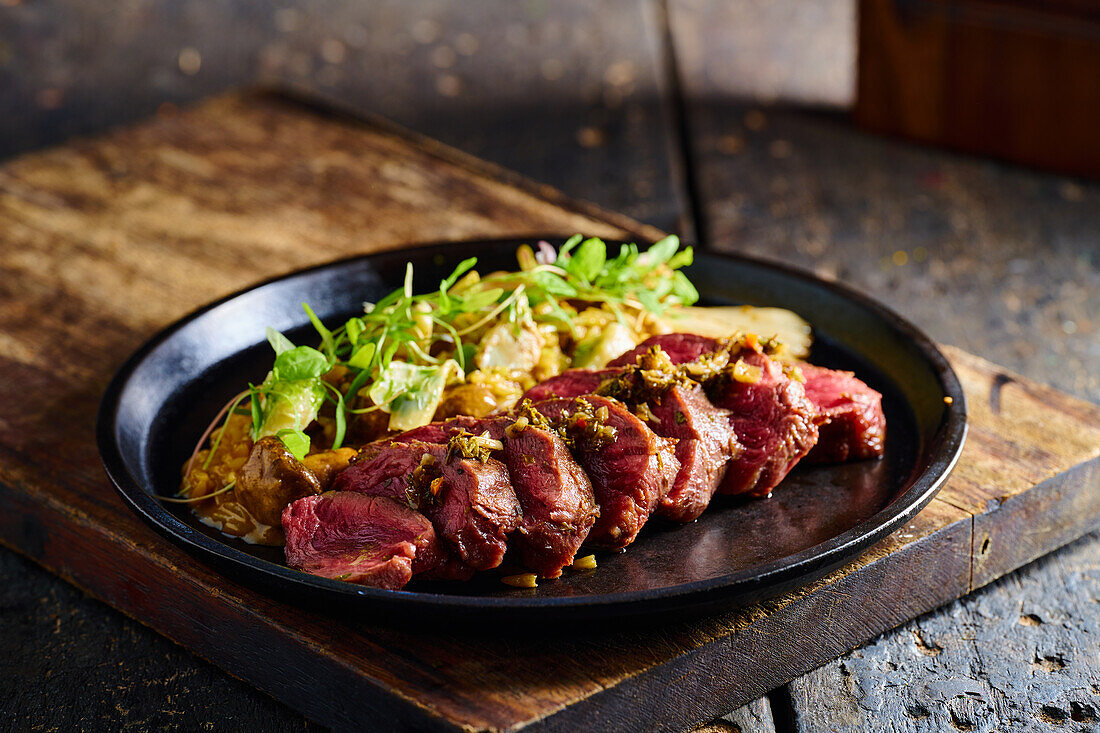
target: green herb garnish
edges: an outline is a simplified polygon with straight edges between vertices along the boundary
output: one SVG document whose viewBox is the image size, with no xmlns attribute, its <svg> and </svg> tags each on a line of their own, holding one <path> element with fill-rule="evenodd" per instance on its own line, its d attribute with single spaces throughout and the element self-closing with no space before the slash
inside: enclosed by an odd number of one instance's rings
<svg viewBox="0 0 1100 733">
<path fill-rule="evenodd" d="M 287 429 L 281 429 L 275 434 L 283 443 L 296 459 L 300 461 L 306 456 L 309 450 L 311 441 L 308 435 L 299 430 Z"/>
<path fill-rule="evenodd" d="M 388 413 L 390 430 L 412 429 L 431 420 L 447 386 L 460 382 L 477 367 L 481 341 L 492 328 L 505 328 L 532 333 L 547 323 L 565 334 L 576 334 L 572 321 L 585 307 L 605 307 L 620 324 L 575 345 L 576 365 L 581 366 L 618 347 L 630 328 L 627 321 L 649 312 L 658 315 L 668 306 L 694 304 L 699 295 L 679 269 L 692 263 L 691 248 L 680 249 L 677 237 L 667 237 L 643 252 L 634 244 L 623 244 L 612 258 L 603 240 L 576 235 L 556 252 L 543 242 L 538 253 L 526 246 L 518 253 L 521 270 L 480 276 L 475 270 L 476 258 L 465 259 L 431 293 L 414 295 L 412 265 L 407 267 L 403 285 L 333 331 L 328 329 L 306 303 L 302 306 L 321 339 L 319 347 L 297 346 L 279 332 L 268 328 L 267 337 L 276 355 L 272 369 L 261 384 L 248 387 L 253 439 L 276 434 L 296 456 L 310 450 L 304 430 L 319 414 L 326 401 L 333 405 L 335 425 L 334 448 L 341 444 L 350 415 L 378 409 Z"/>
</svg>

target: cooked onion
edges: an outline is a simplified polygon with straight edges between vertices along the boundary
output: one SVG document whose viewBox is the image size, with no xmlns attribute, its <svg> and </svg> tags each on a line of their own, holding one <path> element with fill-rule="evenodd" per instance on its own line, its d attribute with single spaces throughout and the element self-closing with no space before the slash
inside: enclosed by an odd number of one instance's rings
<svg viewBox="0 0 1100 733">
<path fill-rule="evenodd" d="M 795 313 L 785 309 L 770 307 L 734 306 L 700 307 L 671 307 L 660 317 L 660 323 L 671 332 L 687 332 L 719 339 L 728 338 L 733 332 L 752 333 L 762 337 L 773 337 L 786 347 L 786 351 L 777 356 L 801 359 L 808 357 L 812 340 L 810 324 Z"/>
</svg>

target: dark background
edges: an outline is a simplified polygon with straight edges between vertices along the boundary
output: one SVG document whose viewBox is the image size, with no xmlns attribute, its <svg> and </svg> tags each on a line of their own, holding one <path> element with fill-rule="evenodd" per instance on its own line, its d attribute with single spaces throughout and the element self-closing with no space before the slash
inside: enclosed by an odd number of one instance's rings
<svg viewBox="0 0 1100 733">
<path fill-rule="evenodd" d="M 262 83 L 292 87 L 354 110 L 380 115 L 563 190 L 722 250 L 737 250 L 787 262 L 860 287 L 908 316 L 935 337 L 1084 398 L 1100 401 L 1100 184 L 860 133 L 847 116 L 856 90 L 856 11 L 854 0 L 667 0 L 542 1 L 458 0 L 371 3 L 138 0 L 94 4 L 62 0 L 0 0 L 0 159 L 155 114 L 170 115 L 180 105 L 235 86 Z M 925 688 L 911 693 L 929 713 L 906 722 L 932 731 L 959 719 L 983 730 L 998 720 L 1086 729 L 1089 717 L 1072 718 L 1073 704 L 1100 707 L 1087 677 L 1095 670 L 1099 541 L 1095 536 L 793 683 L 738 717 L 741 725 L 768 731 L 773 710 L 780 729 L 859 729 L 875 717 L 867 702 L 889 689 L 884 658 L 909 682 L 949 677 L 989 686 L 992 669 L 1018 669 L 983 708 Z M 0 551 L 0 721 L 13 729 L 181 729 L 287 730 L 310 727 L 301 717 L 7 551 Z M 1092 668 L 1071 663 L 1038 679 L 1028 654 L 1031 625 L 1016 622 L 1007 599 L 1015 595 L 1057 607 L 1040 613 L 1065 619 L 1052 643 L 1064 659 L 1093 656 Z M 830 713 L 812 705 L 814 689 L 847 685 L 854 709 Z M 920 628 L 938 629 L 942 654 L 919 654 Z M 981 618 L 1004 611 L 1013 621 L 993 635 Z"/>
</svg>

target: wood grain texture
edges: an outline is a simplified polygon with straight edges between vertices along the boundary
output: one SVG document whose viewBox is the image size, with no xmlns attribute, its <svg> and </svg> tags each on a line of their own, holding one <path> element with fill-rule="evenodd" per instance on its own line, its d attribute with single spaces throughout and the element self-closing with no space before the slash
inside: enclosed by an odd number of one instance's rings
<svg viewBox="0 0 1100 733">
<path fill-rule="evenodd" d="M 91 442 L 90 424 L 99 395 L 116 366 L 150 331 L 199 304 L 250 281 L 343 254 L 435 239 L 583 231 L 611 236 L 650 236 L 653 231 L 524 184 L 496 181 L 496 170 L 398 132 L 326 118 L 270 97 L 228 97 L 182 114 L 9 163 L 0 172 L 0 232 L 12 245 L 0 251 L 4 308 L 0 318 L 6 381 L 0 387 L 0 540 L 322 723 L 365 728 L 372 721 L 441 728 L 572 730 L 581 725 L 620 730 L 685 728 L 721 715 L 893 626 L 970 591 L 974 584 L 972 488 L 1002 491 L 1004 502 L 1039 491 L 1058 507 L 1096 489 L 1095 475 L 1078 471 L 1096 455 L 1082 442 L 1038 443 L 1032 431 L 1002 441 L 993 423 L 989 439 L 970 443 L 955 477 L 925 512 L 853 563 L 812 585 L 755 606 L 656 628 L 588 631 L 554 642 L 511 636 L 400 630 L 288 606 L 226 580 L 158 538 L 126 510 L 107 485 Z M 1098 408 L 1069 398 L 1012 399 L 1002 393 L 1002 419 L 1038 424 L 1053 420 L 1082 435 L 1100 420 Z M 969 396 L 980 400 L 1001 371 L 955 350 L 949 352 Z M 1016 479 L 1017 465 L 985 460 L 1003 446 L 1005 451 L 1044 451 L 1031 487 Z M 1073 523 L 1034 537 L 1037 548 L 1083 531 L 1096 517 L 1078 516 Z M 978 577 L 993 576 L 1014 561 L 1002 544 L 990 544 L 988 566 Z M 1014 377 L 1024 394 L 1046 394 L 1039 386 Z"/>
<path fill-rule="evenodd" d="M 856 0 L 830 0 L 807 3 L 796 0 L 773 0 L 764 3 L 751 0 L 669 0 L 668 19 L 676 50 L 683 84 L 694 99 L 746 99 L 766 103 L 779 102 L 847 109 L 855 99 L 856 71 Z"/>
<path fill-rule="evenodd" d="M 953 476 L 951 491 L 941 498 L 975 515 L 974 554 L 972 588 L 980 587 L 1016 568 L 1080 536 L 1082 527 L 1091 527 L 1083 518 L 1100 518 L 1100 490 L 1080 490 L 1100 485 L 1100 408 L 1024 378 L 964 352 L 952 350 L 952 357 L 957 364 L 966 362 L 967 368 L 992 374 L 991 379 L 974 383 L 967 396 L 971 420 L 965 469 Z M 1082 459 L 1070 472 L 1054 467 L 1062 463 L 1057 454 L 1066 449 Z"/>
<path fill-rule="evenodd" d="M 675 226 L 685 207 L 665 123 L 667 95 L 662 87 L 664 62 L 657 0 L 622 0 L 501 3 L 496 0 L 375 0 L 366 4 L 333 0 L 286 0 L 275 4 L 243 0 L 187 5 L 171 0 L 143 0 L 123 6 L 96 6 L 74 0 L 42 0 L 0 5 L 0 158 L 152 115 L 162 104 L 183 104 L 255 81 L 290 85 L 346 103 L 360 113 L 379 114 L 469 152 L 666 229 Z"/>
<path fill-rule="evenodd" d="M 1100 536 L 1094 534 L 934 614 L 920 619 L 791 683 L 799 733 L 866 731 L 869 718 L 878 721 L 879 729 L 909 733 L 952 730 L 985 732 L 1004 730 L 1053 731 L 1095 731 L 1100 723 L 1100 572 Z"/>
<path fill-rule="evenodd" d="M 323 733 L 326 729 L 246 683 L 199 659 L 146 627 L 136 623 L 15 553 L 0 549 L 0 607 L 4 608 L 0 641 L 0 680 L 4 681 L 0 719 L 0 729 L 7 731 L 74 731 L 87 730 L 120 731 L 231 730 L 237 733 Z"/>
<path fill-rule="evenodd" d="M 1100 174 L 1100 152 L 1095 144 L 1095 130 L 1100 122 L 1100 86 L 1096 82 L 1096 70 L 1100 62 L 1100 17 L 1094 5 L 1062 2 L 1014 2 L 1010 0 L 953 0 L 903 4 L 889 0 L 862 0 L 859 4 L 859 74 L 855 120 L 872 131 L 896 134 L 925 142 L 1092 178 Z"/>
<path fill-rule="evenodd" d="M 600 213 L 585 204 L 572 205 L 548 187 L 531 184 L 523 191 L 519 178 L 434 143 L 413 147 L 400 135 L 324 119 L 270 96 L 224 97 L 178 115 L 115 133 L 93 143 L 80 142 L 33 157 L 14 160 L 0 169 L 0 225 L 5 233 L 3 298 L 10 306 L 2 316 L 6 358 L 28 368 L 52 363 L 40 349 L 63 346 L 30 333 L 30 317 L 64 319 L 63 330 L 77 327 L 65 309 L 109 312 L 118 325 L 146 332 L 211 299 L 260 279 L 345 255 L 402 246 L 411 242 L 591 230 L 615 236 L 632 227 L 634 236 L 653 236 L 657 231 Z M 118 308 L 118 295 L 125 289 L 140 307 Z"/>
</svg>

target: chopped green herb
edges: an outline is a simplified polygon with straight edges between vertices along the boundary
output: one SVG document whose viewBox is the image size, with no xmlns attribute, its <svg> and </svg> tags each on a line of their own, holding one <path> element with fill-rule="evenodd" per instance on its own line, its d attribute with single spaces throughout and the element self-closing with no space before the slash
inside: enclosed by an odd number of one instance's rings
<svg viewBox="0 0 1100 733">
<path fill-rule="evenodd" d="M 481 435 L 475 435 L 461 429 L 449 439 L 448 446 L 448 461 L 457 455 L 484 463 L 492 456 L 493 452 L 503 450 L 503 442 L 490 438 L 487 434 Z"/>
<path fill-rule="evenodd" d="M 441 282 L 435 293 L 415 295 L 413 266 L 406 267 L 404 284 L 334 330 L 329 330 L 307 303 L 301 305 L 321 340 L 319 347 L 297 346 L 273 328 L 266 333 L 276 357 L 271 371 L 260 385 L 249 385 L 253 440 L 289 430 L 301 433 L 317 416 L 326 396 L 335 406 L 335 446 L 342 444 L 349 415 L 377 409 L 389 414 L 389 429 L 402 430 L 418 426 L 431 420 L 447 386 L 462 381 L 479 357 L 479 341 L 487 330 L 503 322 L 532 333 L 546 325 L 574 335 L 575 304 L 607 308 L 619 321 L 620 329 L 606 328 L 577 346 L 579 357 L 601 360 L 604 352 L 621 346 L 612 336 L 627 330 L 625 321 L 645 309 L 659 315 L 665 307 L 690 305 L 698 299 L 697 292 L 678 269 L 692 263 L 691 248 L 680 250 L 678 238 L 667 237 L 643 252 L 634 244 L 621 245 L 613 257 L 602 239 L 573 236 L 556 252 L 542 244 L 537 257 L 529 246 L 519 252 L 521 270 L 478 276 L 476 258 L 465 259 Z M 321 378 L 336 366 L 343 370 L 329 384 Z"/>
</svg>

